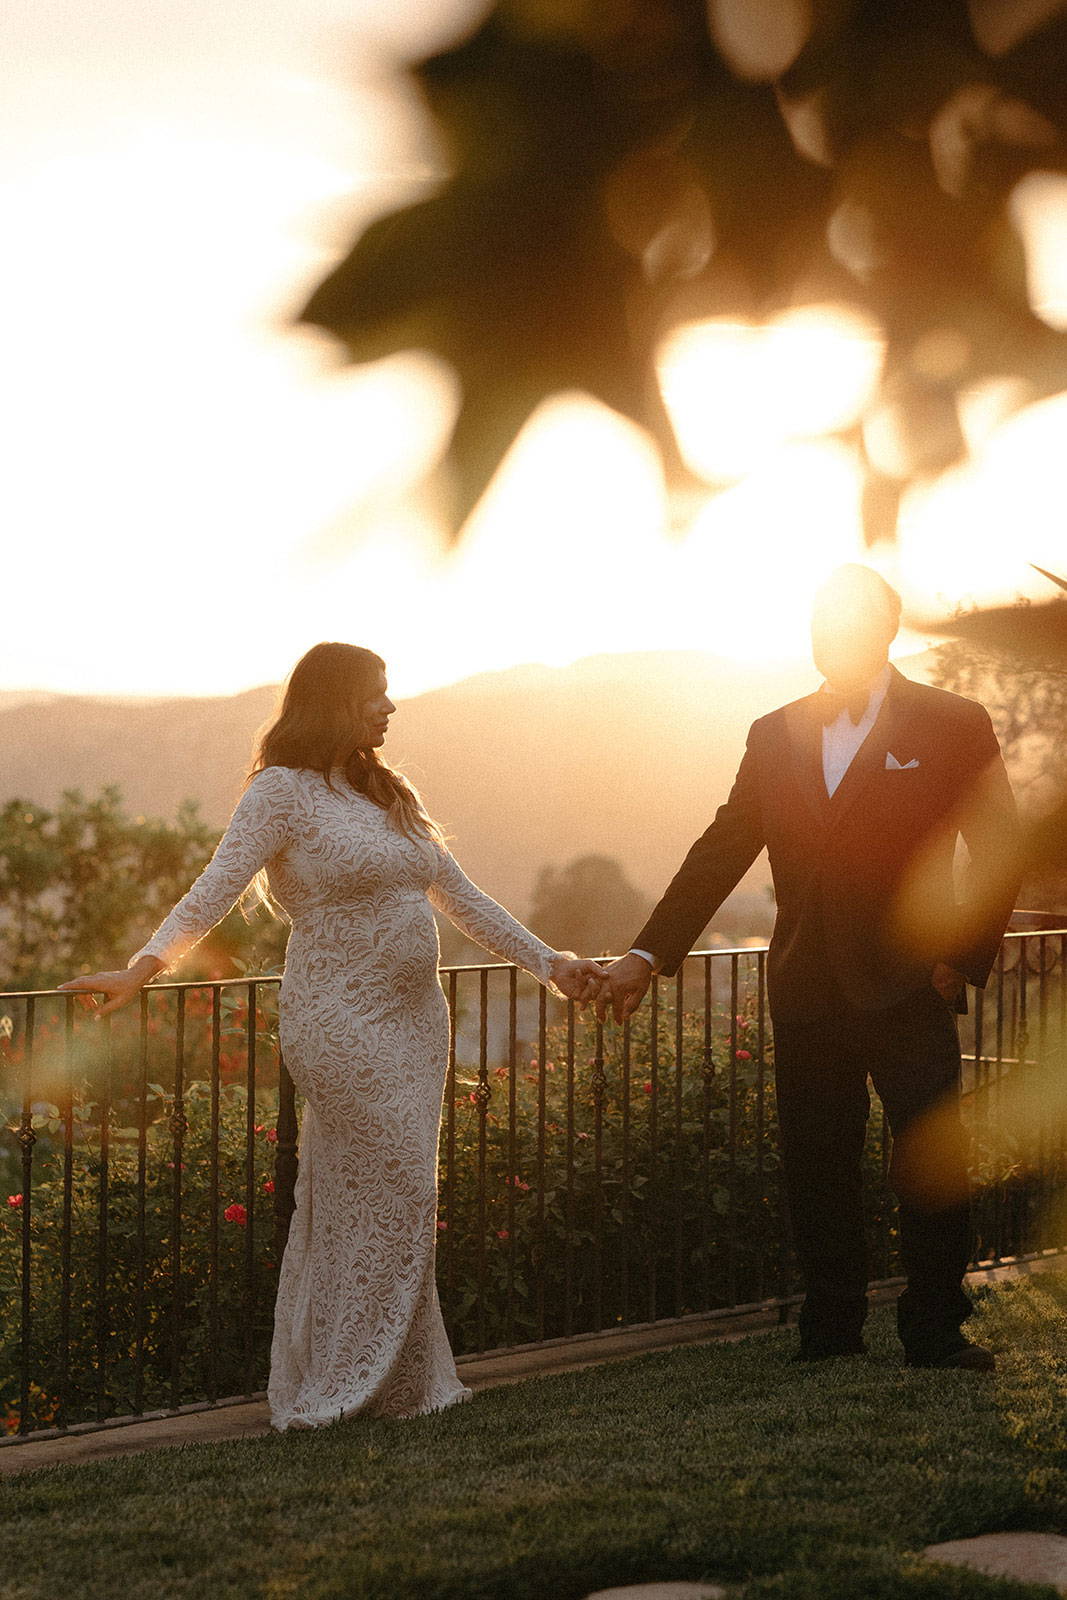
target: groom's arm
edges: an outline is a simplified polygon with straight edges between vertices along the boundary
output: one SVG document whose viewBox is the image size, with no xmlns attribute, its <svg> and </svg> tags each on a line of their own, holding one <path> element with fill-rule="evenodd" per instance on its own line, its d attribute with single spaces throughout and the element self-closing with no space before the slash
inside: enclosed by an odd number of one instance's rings
<svg viewBox="0 0 1067 1600">
<path fill-rule="evenodd" d="M 1021 881 L 1021 831 L 1016 804 L 992 723 L 983 707 L 969 747 L 975 770 L 971 781 L 967 784 L 957 823 L 970 857 L 964 881 L 962 903 L 959 907 L 955 946 L 948 956 L 948 963 L 975 985 L 984 986 L 996 959 L 1007 923 L 1013 910 Z"/>
<path fill-rule="evenodd" d="M 655 969 L 672 977 L 714 913 L 748 870 L 766 842 L 759 793 L 756 723 L 750 730 L 745 752 L 727 801 L 719 808 L 711 825 L 693 844 L 672 881 L 630 948 L 653 956 Z"/>
</svg>

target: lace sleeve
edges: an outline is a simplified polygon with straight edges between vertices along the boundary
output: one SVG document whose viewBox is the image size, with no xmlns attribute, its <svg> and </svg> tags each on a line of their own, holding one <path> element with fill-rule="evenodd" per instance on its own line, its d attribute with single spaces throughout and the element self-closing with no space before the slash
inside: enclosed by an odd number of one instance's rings
<svg viewBox="0 0 1067 1600">
<path fill-rule="evenodd" d="M 164 971 L 170 971 L 230 910 L 258 871 L 289 842 L 293 819 L 293 779 L 288 767 L 268 767 L 255 776 L 236 806 L 224 834 L 206 867 L 150 938 L 129 960 L 128 967 L 144 954 L 152 955 L 165 962 Z"/>
<path fill-rule="evenodd" d="M 560 953 L 541 941 L 469 879 L 449 851 L 441 848 L 436 879 L 427 892 L 432 904 L 449 918 L 466 936 L 499 958 L 522 967 L 557 994 L 558 990 L 550 980 L 550 968 Z"/>
</svg>

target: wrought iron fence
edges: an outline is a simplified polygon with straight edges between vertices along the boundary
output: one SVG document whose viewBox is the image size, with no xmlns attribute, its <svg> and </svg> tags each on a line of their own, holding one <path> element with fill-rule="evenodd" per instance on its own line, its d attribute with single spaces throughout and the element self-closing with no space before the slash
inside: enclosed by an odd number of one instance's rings
<svg viewBox="0 0 1067 1600">
<path fill-rule="evenodd" d="M 52 991 L 0 995 L 0 1088 L 6 1132 L 0 1151 L 0 1298 L 0 1408 L 10 1444 L 53 1428 L 102 1426 L 115 1419 L 261 1395 L 266 1383 L 276 1277 L 294 1200 L 299 1098 L 278 1052 L 276 977 L 151 985 L 134 1008 L 96 1022 L 73 995 Z M 774 1140 L 773 1055 L 762 948 L 694 953 L 675 979 L 654 981 L 647 1005 L 621 1029 L 556 1001 L 515 968 L 493 964 L 442 969 L 452 1020 L 441 1132 L 437 1265 L 442 1311 L 457 1355 L 756 1303 L 783 1305 L 796 1292 Z M 1067 1030 L 1067 930 L 1006 934 L 994 976 L 960 1026 L 975 1181 L 976 1261 L 1002 1261 L 1067 1243 L 1067 1216 L 1058 1211 L 1066 1171 L 1063 1043 Z M 896 1271 L 894 1208 L 887 1186 L 889 1139 L 877 1108 L 869 1129 L 867 1203 L 874 1272 L 882 1280 Z"/>
</svg>

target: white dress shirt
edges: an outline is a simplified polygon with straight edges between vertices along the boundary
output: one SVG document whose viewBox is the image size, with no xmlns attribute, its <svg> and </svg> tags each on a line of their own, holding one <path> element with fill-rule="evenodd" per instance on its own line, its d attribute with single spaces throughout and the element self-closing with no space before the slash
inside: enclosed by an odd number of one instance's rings
<svg viewBox="0 0 1067 1600">
<path fill-rule="evenodd" d="M 833 722 L 825 725 L 822 730 L 822 761 L 824 780 L 828 795 L 833 795 L 871 729 L 879 713 L 890 683 L 891 672 L 888 663 L 871 684 L 867 707 L 859 722 L 853 723 L 849 710 L 845 707 Z M 649 952 L 632 947 L 629 953 L 641 956 L 655 969 L 655 959 Z M 819 691 L 829 691 L 830 686 L 824 682 Z"/>
<path fill-rule="evenodd" d="M 890 669 L 888 664 L 872 682 L 867 707 L 858 723 L 853 723 L 848 709 L 844 708 L 834 721 L 824 726 L 822 732 L 822 762 L 824 779 L 828 795 L 833 795 L 871 729 L 884 701 L 890 681 Z M 829 690 L 829 685 L 824 684 L 820 691 Z"/>
</svg>

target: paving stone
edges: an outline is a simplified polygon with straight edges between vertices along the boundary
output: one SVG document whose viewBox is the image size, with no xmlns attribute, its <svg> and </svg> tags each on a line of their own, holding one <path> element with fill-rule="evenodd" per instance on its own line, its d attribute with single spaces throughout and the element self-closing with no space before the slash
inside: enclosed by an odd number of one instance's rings
<svg viewBox="0 0 1067 1600">
<path fill-rule="evenodd" d="M 728 1591 L 716 1585 L 701 1582 L 679 1581 L 664 1581 L 624 1586 L 601 1590 L 587 1596 L 585 1600 L 724 1600 Z"/>
<path fill-rule="evenodd" d="M 986 1534 L 974 1538 L 947 1542 L 926 1547 L 922 1554 L 931 1560 L 968 1567 L 988 1575 L 1011 1578 L 1021 1582 L 1042 1583 L 1054 1586 L 1067 1596 L 1067 1538 L 1056 1534 L 1022 1531 Z"/>
</svg>

